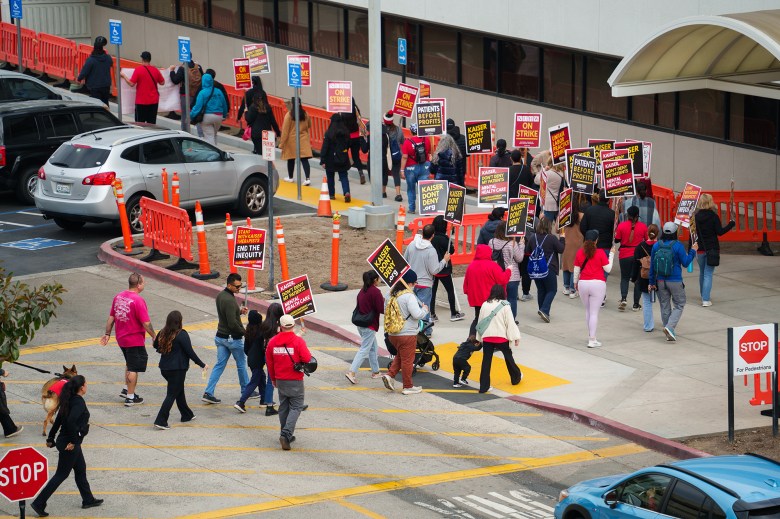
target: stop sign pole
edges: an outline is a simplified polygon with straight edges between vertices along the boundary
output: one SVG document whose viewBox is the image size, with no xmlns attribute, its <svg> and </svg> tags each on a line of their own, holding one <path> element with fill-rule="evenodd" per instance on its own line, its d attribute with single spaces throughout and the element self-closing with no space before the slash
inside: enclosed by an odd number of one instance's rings
<svg viewBox="0 0 780 519">
<path fill-rule="evenodd" d="M 34 498 L 48 481 L 48 460 L 43 454 L 31 447 L 25 447 L 17 449 L 9 450 L 0 460 L 0 493 L 11 502 L 19 502 L 20 512 L 20 518 L 25 519 L 26 500 Z"/>
</svg>

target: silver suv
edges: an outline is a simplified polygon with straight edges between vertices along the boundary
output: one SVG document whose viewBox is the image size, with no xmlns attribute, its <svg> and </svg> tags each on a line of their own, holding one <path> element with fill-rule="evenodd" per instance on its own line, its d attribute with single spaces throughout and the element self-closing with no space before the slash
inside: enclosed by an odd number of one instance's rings
<svg viewBox="0 0 780 519">
<path fill-rule="evenodd" d="M 203 206 L 233 203 L 242 216 L 257 217 L 267 209 L 268 177 L 266 162 L 257 155 L 226 152 L 189 133 L 176 130 L 152 130 L 128 127 L 99 130 L 78 135 L 60 146 L 39 171 L 34 203 L 46 219 L 51 219 L 63 229 L 79 229 L 87 222 L 118 221 L 119 217 L 112 186 L 115 177 L 122 180 L 128 217 L 134 233 L 142 232 L 140 200 L 143 196 L 162 200 L 162 168 L 167 170 L 170 184 L 174 173 L 178 173 L 180 188 L 180 206 L 192 209 L 199 200 Z M 278 185 L 278 175 L 274 167 L 273 176 L 274 194 Z"/>
</svg>

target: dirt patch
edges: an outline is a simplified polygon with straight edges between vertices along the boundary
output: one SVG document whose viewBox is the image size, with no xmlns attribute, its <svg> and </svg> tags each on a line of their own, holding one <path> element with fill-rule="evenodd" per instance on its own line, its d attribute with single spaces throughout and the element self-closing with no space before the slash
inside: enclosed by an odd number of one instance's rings
<svg viewBox="0 0 780 519">
<path fill-rule="evenodd" d="M 315 293 L 327 293 L 319 285 L 330 281 L 332 249 L 332 218 L 309 216 L 281 217 L 284 232 L 288 269 L 291 277 L 307 274 Z M 339 261 L 338 282 L 347 284 L 349 289 L 362 288 L 362 273 L 371 268 L 365 260 L 387 237 L 395 242 L 396 231 L 368 231 L 364 229 L 354 229 L 349 226 L 347 217 L 342 217 L 340 225 Z M 222 287 L 229 270 L 225 227 L 219 226 L 206 231 L 210 271 L 219 271 L 220 277 L 207 281 Z M 255 284 L 266 290 L 253 296 L 263 299 L 270 299 L 274 292 L 269 290 L 268 264 L 265 271 L 255 271 Z M 274 283 L 282 281 L 277 243 L 274 237 Z M 254 219 L 252 226 L 267 229 L 267 218 Z M 176 258 L 151 262 L 160 266 L 170 266 Z M 466 266 L 455 266 L 454 276 L 462 276 Z M 198 262 L 197 239 L 193 239 L 193 256 Z M 238 269 L 243 279 L 247 280 L 246 269 Z M 246 221 L 233 221 L 234 229 Z M 407 231 L 404 238 L 410 237 L 411 233 Z M 182 273 L 190 273 L 194 270 L 186 270 Z"/>
<path fill-rule="evenodd" d="M 688 438 L 679 441 L 688 446 L 715 455 L 755 453 L 780 461 L 780 436 L 773 438 L 771 426 L 766 427 L 736 431 L 734 444 L 729 443 L 727 433 L 720 433 L 703 436 Z"/>
</svg>

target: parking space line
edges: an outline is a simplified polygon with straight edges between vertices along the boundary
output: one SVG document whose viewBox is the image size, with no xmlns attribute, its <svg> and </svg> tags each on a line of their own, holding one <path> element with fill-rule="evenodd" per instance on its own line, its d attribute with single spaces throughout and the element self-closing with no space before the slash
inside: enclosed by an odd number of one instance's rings
<svg viewBox="0 0 780 519">
<path fill-rule="evenodd" d="M 34 227 L 34 225 L 17 223 L 13 222 L 4 221 L 0 221 L 0 225 L 11 225 L 25 228 L 29 228 Z"/>
<path fill-rule="evenodd" d="M 373 519 L 384 519 L 387 517 L 374 512 L 362 506 L 347 501 L 343 499 L 335 499 L 334 502 L 344 507 Z"/>
<path fill-rule="evenodd" d="M 624 444 L 592 451 L 584 451 L 540 458 L 530 458 L 518 463 L 513 463 L 440 473 L 431 475 L 411 477 L 393 481 L 383 482 L 317 493 L 253 504 L 181 516 L 177 519 L 218 519 L 245 515 L 331 501 L 336 501 L 358 496 L 409 489 L 456 481 L 534 470 L 551 467 L 642 453 L 647 449 L 636 444 Z"/>
<path fill-rule="evenodd" d="M 22 210 L 23 211 L 16 211 L 15 214 L 21 214 L 38 217 L 42 217 L 42 214 L 39 212 L 30 212 Z"/>
</svg>

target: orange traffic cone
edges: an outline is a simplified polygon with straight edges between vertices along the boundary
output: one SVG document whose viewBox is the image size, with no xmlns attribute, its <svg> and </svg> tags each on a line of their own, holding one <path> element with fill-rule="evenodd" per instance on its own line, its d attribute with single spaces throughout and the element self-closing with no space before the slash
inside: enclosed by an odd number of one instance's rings
<svg viewBox="0 0 780 519">
<path fill-rule="evenodd" d="M 317 212 L 317 216 L 331 217 L 332 213 L 330 199 L 327 182 L 327 177 L 323 177 L 323 179 Z"/>
</svg>

